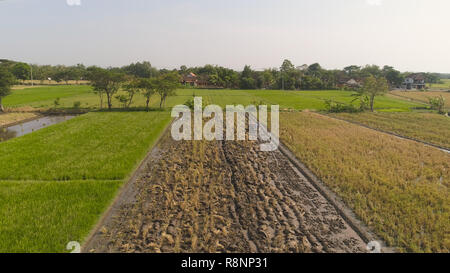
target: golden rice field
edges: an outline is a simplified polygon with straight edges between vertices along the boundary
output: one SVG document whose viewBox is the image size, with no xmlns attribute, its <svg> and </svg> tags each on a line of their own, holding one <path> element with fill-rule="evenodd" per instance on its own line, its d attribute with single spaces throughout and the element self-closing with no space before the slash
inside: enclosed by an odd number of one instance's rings
<svg viewBox="0 0 450 273">
<path fill-rule="evenodd" d="M 354 122 L 360 123 L 370 127 L 423 141 L 450 149 L 450 118 L 445 116 L 432 113 L 419 113 L 415 112 L 395 113 L 389 113 L 385 112 L 373 113 L 366 112 L 366 113 L 349 114 L 349 113 L 332 114 L 332 116 Z"/>
<path fill-rule="evenodd" d="M 450 92 L 424 92 L 416 91 L 418 92 L 410 91 L 407 92 L 403 91 L 393 91 L 390 93 L 398 97 L 399 96 L 404 98 L 422 102 L 427 103 L 429 102 L 429 98 L 443 96 L 445 100 L 445 106 L 446 108 L 450 108 Z"/>
<path fill-rule="evenodd" d="M 306 165 L 347 203 L 362 220 L 375 232 L 385 240 L 388 245 L 396 247 L 402 252 L 450 252 L 450 197 L 448 188 L 450 183 L 450 155 L 436 149 L 381 133 L 355 125 L 313 113 L 304 112 L 302 113 L 281 113 L 281 139 L 302 162 Z"/>
</svg>

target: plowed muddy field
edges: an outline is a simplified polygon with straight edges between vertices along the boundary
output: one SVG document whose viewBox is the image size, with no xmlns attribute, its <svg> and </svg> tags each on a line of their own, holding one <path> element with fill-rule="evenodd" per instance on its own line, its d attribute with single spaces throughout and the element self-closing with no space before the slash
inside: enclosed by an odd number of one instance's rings
<svg viewBox="0 0 450 273">
<path fill-rule="evenodd" d="M 210 253 L 223 252 L 229 253 L 240 252 L 264 253 L 273 252 L 366 252 L 366 245 L 353 229 L 349 226 L 335 209 L 291 163 L 281 152 L 261 152 L 259 143 L 250 141 L 188 141 L 174 142 L 169 135 L 165 135 L 139 175 L 138 179 L 127 186 L 111 212 L 85 246 L 84 252 L 141 252 L 167 253 L 206 252 Z"/>
</svg>

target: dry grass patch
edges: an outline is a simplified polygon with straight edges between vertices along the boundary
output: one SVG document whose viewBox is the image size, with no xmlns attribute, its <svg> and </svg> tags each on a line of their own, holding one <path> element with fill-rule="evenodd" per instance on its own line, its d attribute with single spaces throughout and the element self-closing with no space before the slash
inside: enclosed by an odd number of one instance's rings
<svg viewBox="0 0 450 273">
<path fill-rule="evenodd" d="M 0 114 L 0 127 L 8 126 L 8 125 L 12 124 L 25 120 L 37 117 L 38 115 L 39 114 L 28 112 L 29 113 L 23 112 L 20 113 L 8 113 Z"/>
<path fill-rule="evenodd" d="M 450 225 L 449 221 L 450 201 L 448 187 L 450 183 L 450 156 L 436 149 L 370 130 L 362 127 L 312 113 L 281 113 L 281 124 L 282 140 L 295 154 L 302 161 L 348 204 L 362 220 L 387 241 L 389 245 L 398 247 L 402 252 L 448 252 L 450 248 Z"/>
</svg>

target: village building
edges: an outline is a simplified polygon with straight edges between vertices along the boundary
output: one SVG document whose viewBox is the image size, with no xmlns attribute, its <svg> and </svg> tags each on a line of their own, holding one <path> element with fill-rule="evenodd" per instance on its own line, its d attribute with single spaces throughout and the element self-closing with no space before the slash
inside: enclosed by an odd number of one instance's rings
<svg viewBox="0 0 450 273">
<path fill-rule="evenodd" d="M 198 78 L 197 75 L 191 72 L 191 73 L 188 74 L 182 77 L 182 81 L 181 81 L 183 85 L 188 86 L 197 86 L 198 82 Z"/>
<path fill-rule="evenodd" d="M 338 80 L 338 85 L 337 83 L 338 88 L 343 89 L 349 89 L 354 90 L 358 89 L 362 87 L 362 82 L 353 78 L 343 77 Z"/>
<path fill-rule="evenodd" d="M 417 74 L 412 74 L 406 77 L 404 82 L 402 85 L 402 89 L 410 90 L 414 89 L 421 90 L 426 88 L 426 84 L 424 75 L 420 73 L 415 73 Z"/>
<path fill-rule="evenodd" d="M 354 79 L 352 79 L 348 80 L 345 84 L 345 86 L 347 86 L 348 88 L 357 89 L 355 88 L 359 88 L 363 85 L 362 84 Z"/>
<path fill-rule="evenodd" d="M 197 87 L 207 88 L 209 87 L 209 83 L 207 77 L 203 76 L 199 76 L 191 72 L 191 73 L 188 74 L 182 77 L 181 82 L 182 84 L 186 86 Z"/>
</svg>

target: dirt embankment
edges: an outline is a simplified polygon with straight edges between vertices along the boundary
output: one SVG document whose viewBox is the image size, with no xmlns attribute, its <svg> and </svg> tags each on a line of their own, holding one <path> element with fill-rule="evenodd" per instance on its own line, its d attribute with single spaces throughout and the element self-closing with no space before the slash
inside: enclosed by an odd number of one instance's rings
<svg viewBox="0 0 450 273">
<path fill-rule="evenodd" d="M 31 112 L 27 113 L 0 113 L 0 129 L 6 127 L 15 125 L 24 122 L 31 121 L 31 120 L 39 118 L 41 116 L 37 113 L 34 113 Z"/>
<path fill-rule="evenodd" d="M 102 223 L 102 227 L 87 243 L 83 249 L 87 252 L 263 252 L 365 252 L 366 243 L 352 230 L 335 209 L 291 164 L 280 152 L 260 152 L 258 143 L 248 141 L 174 142 L 167 134 L 157 149 L 157 153 L 136 182 L 129 186 L 127 197 L 120 200 L 116 211 Z"/>
</svg>

